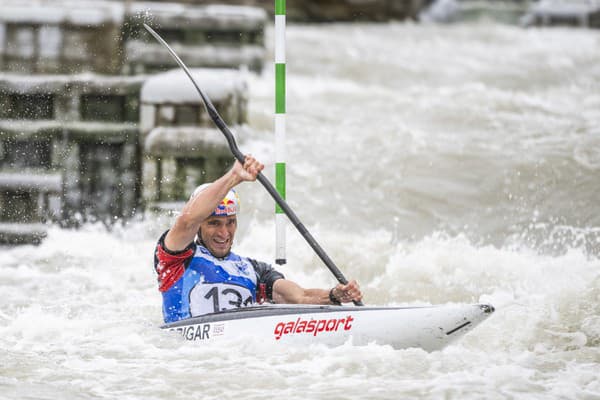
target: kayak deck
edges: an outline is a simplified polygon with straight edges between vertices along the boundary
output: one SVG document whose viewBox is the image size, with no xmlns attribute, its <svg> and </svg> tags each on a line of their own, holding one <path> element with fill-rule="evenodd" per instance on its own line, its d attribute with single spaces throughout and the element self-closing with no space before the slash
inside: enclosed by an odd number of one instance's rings
<svg viewBox="0 0 600 400">
<path fill-rule="evenodd" d="M 484 320 L 494 312 L 494 307 L 487 304 L 453 304 L 407 307 L 367 307 L 320 305 L 285 305 L 266 304 L 229 310 L 186 319 L 163 325 L 163 329 L 180 333 L 186 340 L 205 342 L 252 337 L 280 343 L 299 344 L 322 343 L 330 345 L 340 345 L 350 340 L 353 344 L 362 345 L 373 342 L 398 348 L 419 347 L 429 351 L 440 349 L 463 335 Z"/>
</svg>

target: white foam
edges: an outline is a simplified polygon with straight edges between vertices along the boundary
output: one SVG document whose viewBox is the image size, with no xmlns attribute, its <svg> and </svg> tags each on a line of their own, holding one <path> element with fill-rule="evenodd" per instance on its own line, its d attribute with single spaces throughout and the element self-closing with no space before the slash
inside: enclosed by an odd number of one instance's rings
<svg viewBox="0 0 600 400">
<path fill-rule="evenodd" d="M 288 27 L 288 202 L 348 279 L 355 276 L 363 287 L 366 305 L 389 305 L 487 301 L 497 307 L 494 315 L 457 343 L 433 354 L 414 349 L 398 351 L 380 345 L 328 347 L 285 348 L 246 341 L 203 347 L 157 329 L 161 322 L 161 301 L 152 267 L 154 241 L 171 221 L 147 219 L 107 231 L 101 226 L 86 226 L 78 231 L 51 229 L 42 245 L 3 249 L 0 264 L 0 291 L 3 301 L 0 329 L 3 397 L 69 398 L 88 397 L 131 399 L 180 397 L 211 399 L 227 397 L 258 398 L 276 390 L 284 398 L 595 398 L 600 394 L 599 375 L 598 297 L 600 293 L 598 179 L 593 167 L 600 63 L 596 32 L 580 30 L 521 29 L 494 25 L 423 26 L 395 23 Z M 251 222 L 235 247 L 240 253 L 265 260 L 274 259 L 274 205 L 258 183 L 240 185 L 243 208 Z M 304 286 L 331 287 L 336 281 L 291 225 L 288 229 L 288 265 L 280 269 Z M 262 121 L 260 130 L 251 133 L 243 148 L 272 163 L 268 117 L 272 111 L 271 74 L 250 79 L 252 119 Z"/>
</svg>

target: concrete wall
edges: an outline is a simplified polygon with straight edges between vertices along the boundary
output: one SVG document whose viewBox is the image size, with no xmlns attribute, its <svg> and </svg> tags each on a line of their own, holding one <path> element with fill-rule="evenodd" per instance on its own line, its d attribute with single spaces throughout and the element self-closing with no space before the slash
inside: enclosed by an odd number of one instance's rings
<svg viewBox="0 0 600 400">
<path fill-rule="evenodd" d="M 24 193 L 29 193 L 30 203 L 38 195 L 48 192 L 57 193 L 55 185 L 48 188 L 41 185 L 3 185 L 3 196 L 9 199 L 12 192 L 13 201 L 6 200 L 2 220 L 14 221 L 41 222 L 45 219 L 58 220 L 66 224 L 75 224 L 90 218 L 106 219 L 131 216 L 139 206 L 140 191 L 139 176 L 140 167 L 138 118 L 139 112 L 139 90 L 145 77 L 125 77 L 121 78 L 78 76 L 61 76 L 51 75 L 39 76 L 34 80 L 24 75 L 0 75 L 0 149 L 0 172 L 11 175 L 13 180 L 27 182 L 35 177 L 42 181 L 45 176 L 60 176 L 60 208 L 41 212 L 34 206 L 27 215 L 20 211 L 21 205 L 17 198 L 25 198 Z"/>
<path fill-rule="evenodd" d="M 32 3 L 15 0 L 2 0 L 0 7 L 0 72 L 0 111 L 0 243 L 39 242 L 45 233 L 44 222 L 56 221 L 69 226 L 96 219 L 109 224 L 120 218 L 129 217 L 144 207 L 145 201 L 180 200 L 186 196 L 189 187 L 223 172 L 226 166 L 223 145 L 218 146 L 213 139 L 218 133 L 205 114 L 196 94 L 192 103 L 153 98 L 144 106 L 158 111 L 151 121 L 140 119 L 140 88 L 151 73 L 177 67 L 165 48 L 148 35 L 141 24 L 149 23 L 168 40 L 191 68 L 197 66 L 261 69 L 265 58 L 264 33 L 267 15 L 261 8 L 213 6 L 192 7 L 174 3 L 112 2 L 80 0 L 37 1 Z M 217 92 L 226 94 L 226 98 L 215 98 L 215 105 L 231 125 L 244 124 L 246 116 L 245 88 L 221 87 Z M 147 181 L 141 177 L 145 162 L 152 175 Z M 152 196 L 142 197 L 142 183 L 147 183 Z M 191 144 L 180 138 L 182 133 L 193 139 Z M 153 131 L 142 131 L 140 126 L 152 126 Z M 174 89 L 167 84 L 163 89 L 168 93 Z M 155 141 L 145 142 L 150 133 Z"/>
<path fill-rule="evenodd" d="M 144 84 L 141 95 L 140 125 L 145 157 L 144 170 L 144 198 L 147 203 L 162 203 L 186 199 L 197 185 L 218 178 L 232 162 L 232 157 L 223 134 L 215 127 L 200 98 L 184 72 L 179 69 L 150 77 Z M 233 132 L 242 133 L 247 119 L 247 88 L 245 80 L 234 71 L 213 69 L 191 69 L 196 82 L 210 99 L 218 113 Z M 172 90 L 164 91 L 166 82 Z"/>
<path fill-rule="evenodd" d="M 25 6 L 22 1 L 4 0 L 0 8 L 0 70 L 18 73 L 55 74 L 69 74 L 87 71 L 105 74 L 140 74 L 168 69 L 177 66 L 166 50 L 147 34 L 142 24 L 147 23 L 154 27 L 162 36 L 180 52 L 190 67 L 222 67 L 237 68 L 242 65 L 259 72 L 265 59 L 264 30 L 268 15 L 261 9 L 246 7 L 187 6 L 176 3 L 131 2 L 127 7 L 120 3 L 56 1 Z M 84 15 L 91 10 L 93 18 Z"/>
<path fill-rule="evenodd" d="M 143 23 L 149 24 L 173 47 L 189 67 L 206 67 L 215 68 L 247 66 L 251 70 L 258 71 L 262 69 L 265 57 L 264 29 L 267 22 L 267 15 L 262 9 L 247 7 L 225 7 L 219 6 L 187 7 L 180 4 L 168 3 L 152 3 L 138 2 L 131 5 L 123 28 L 124 56 L 124 73 L 135 74 L 162 71 L 171 68 L 176 68 L 177 64 L 163 47 L 153 39 L 143 27 Z"/>
</svg>

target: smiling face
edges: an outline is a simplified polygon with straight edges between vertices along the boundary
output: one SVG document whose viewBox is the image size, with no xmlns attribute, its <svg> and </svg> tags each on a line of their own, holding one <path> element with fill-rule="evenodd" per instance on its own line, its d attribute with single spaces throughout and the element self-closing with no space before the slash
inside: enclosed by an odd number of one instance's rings
<svg viewBox="0 0 600 400">
<path fill-rule="evenodd" d="M 211 216 L 201 223 L 199 232 L 198 233 L 202 241 L 208 250 L 216 257 L 221 258 L 226 256 L 230 251 L 237 227 L 237 219 L 235 215 L 230 216 Z"/>
</svg>

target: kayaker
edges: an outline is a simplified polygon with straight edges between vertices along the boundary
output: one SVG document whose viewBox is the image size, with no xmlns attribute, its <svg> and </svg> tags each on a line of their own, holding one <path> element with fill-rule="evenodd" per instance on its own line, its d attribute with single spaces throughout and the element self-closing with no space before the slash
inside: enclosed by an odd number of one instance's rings
<svg viewBox="0 0 600 400">
<path fill-rule="evenodd" d="M 354 279 L 346 285 L 339 284 L 331 289 L 306 289 L 287 279 L 268 264 L 234 254 L 231 250 L 237 227 L 237 214 L 239 210 L 239 199 L 233 187 L 245 181 L 254 181 L 264 165 L 251 156 L 246 156 L 244 165 L 237 161 L 229 171 L 211 184 L 202 185 L 196 189 L 170 229 L 160 237 L 155 250 L 154 264 L 158 277 L 159 289 L 163 297 L 163 315 L 166 323 L 196 316 L 248 305 L 264 300 L 276 303 L 315 304 L 338 304 L 362 300 L 362 294 L 358 284 Z"/>
</svg>

